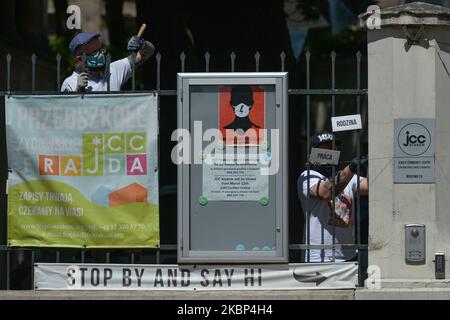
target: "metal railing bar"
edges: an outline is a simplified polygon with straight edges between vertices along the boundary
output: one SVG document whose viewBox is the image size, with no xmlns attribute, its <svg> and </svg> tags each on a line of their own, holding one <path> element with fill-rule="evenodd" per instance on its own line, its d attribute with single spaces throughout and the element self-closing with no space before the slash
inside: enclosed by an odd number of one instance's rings
<svg viewBox="0 0 450 320">
<path fill-rule="evenodd" d="M 7 251 L 7 250 L 11 251 L 18 250 L 24 251 L 41 250 L 52 250 L 59 251 L 61 255 L 61 250 L 68 249 L 68 248 L 60 247 L 9 247 L 6 245 L 0 245 L 0 251 Z M 177 250 L 177 244 L 161 244 L 159 248 L 144 248 L 147 250 L 155 250 L 153 251 L 159 250 L 166 251 Z M 96 250 L 98 248 L 86 248 L 80 247 L 78 248 L 70 248 L 71 249 L 78 249 L 86 251 L 92 250 Z M 125 250 L 136 249 L 134 248 L 129 248 L 131 249 L 123 248 L 119 248 L 116 250 Z M 114 249 L 116 248 L 112 248 L 110 249 Z"/>
<path fill-rule="evenodd" d="M 35 254 L 36 254 L 35 250 L 32 250 L 31 253 L 31 278 L 30 276 L 31 280 L 31 288 L 34 288 L 34 270 L 33 270 L 35 262 Z"/>
<path fill-rule="evenodd" d="M 159 250 L 177 250 L 177 244 L 164 244 L 160 245 L 160 246 Z"/>
<path fill-rule="evenodd" d="M 322 244 L 324 245 L 318 245 L 298 244 L 290 244 L 289 247 L 290 250 L 294 250 L 315 249 L 334 249 L 332 248 L 340 249 L 368 249 L 368 245 L 348 244 L 336 244 L 332 245 L 332 244 L 328 245 Z"/>
<path fill-rule="evenodd" d="M 356 225 L 357 230 L 356 239 L 356 243 L 361 245 L 361 209 L 360 178 L 361 170 L 360 166 L 360 162 L 358 162 L 357 169 L 357 192 Z M 361 53 L 359 50 L 356 54 L 357 66 L 357 89 L 360 89 L 361 81 L 360 71 L 361 63 Z M 360 286 L 363 286 L 363 274 L 361 266 L 361 262 L 362 256 L 359 251 L 357 256 L 358 262 L 358 282 Z M 361 130 L 357 130 L 357 156 L 359 160 L 361 156 Z M 356 97 L 357 101 L 357 114 L 361 114 L 361 108 L 360 106 L 361 98 L 359 95 Z"/>
<path fill-rule="evenodd" d="M 335 209 L 336 205 L 335 201 L 336 193 L 335 178 L 336 172 L 336 168 L 334 165 L 332 168 L 332 213 L 332 242 L 335 246 L 336 240 L 336 214 Z M 331 87 L 333 91 L 335 88 L 335 68 L 336 54 L 333 50 L 330 55 L 331 59 Z M 334 117 L 335 115 L 335 95 L 332 95 L 331 108 L 331 116 Z M 336 255 L 336 248 L 334 247 L 332 249 L 332 261 L 335 261 Z M 336 149 L 335 135 L 333 133 L 332 144 L 332 150 Z"/>
<path fill-rule="evenodd" d="M 160 90 L 159 92 L 156 90 L 137 90 L 133 91 L 93 91 L 87 92 L 83 94 L 77 92 L 55 91 L 34 91 L 36 92 L 28 91 L 13 91 L 9 92 L 5 91 L 0 91 L 0 96 L 19 95 L 62 95 L 60 96 L 69 95 L 82 96 L 108 94 L 117 94 L 115 95 L 125 94 L 146 93 L 150 94 L 157 93 L 161 95 L 176 95 L 177 90 Z"/>
<path fill-rule="evenodd" d="M 11 271 L 10 268 L 11 256 L 10 258 L 11 251 L 8 249 L 6 249 L 6 290 L 9 290 L 10 288 L 10 275 Z"/>
<path fill-rule="evenodd" d="M 310 142 L 311 130 L 310 126 L 311 110 L 310 96 L 309 93 L 306 97 L 307 111 L 306 110 L 307 131 L 306 135 L 307 143 L 307 186 L 306 209 L 306 213 L 307 219 L 306 223 L 307 229 L 307 240 L 306 238 L 307 245 L 310 245 L 310 224 L 311 214 L 309 206 L 310 206 L 310 198 L 309 200 L 310 194 L 310 164 L 309 160 L 310 154 Z M 310 91 L 310 58 L 311 54 L 308 50 L 305 55 L 306 57 L 306 86 L 308 91 Z M 310 263 L 311 252 L 309 246 L 307 252 L 307 257 L 306 261 Z"/>
<path fill-rule="evenodd" d="M 293 95 L 366 95 L 368 94 L 368 90 L 366 89 L 288 89 L 288 94 Z"/>
<path fill-rule="evenodd" d="M 317 95 L 368 95 L 368 89 L 310 89 L 289 89 L 288 92 L 289 95 L 308 95 L 312 96 Z M 140 93 L 152 93 L 156 92 L 162 96 L 177 96 L 177 89 L 165 89 L 163 90 L 138 90 L 132 91 L 128 90 L 116 91 L 95 91 L 87 92 L 83 95 L 106 94 L 117 94 Z M 15 95 L 82 95 L 79 93 L 74 92 L 48 91 L 10 91 L 0 91 L 0 96 Z"/>
</svg>

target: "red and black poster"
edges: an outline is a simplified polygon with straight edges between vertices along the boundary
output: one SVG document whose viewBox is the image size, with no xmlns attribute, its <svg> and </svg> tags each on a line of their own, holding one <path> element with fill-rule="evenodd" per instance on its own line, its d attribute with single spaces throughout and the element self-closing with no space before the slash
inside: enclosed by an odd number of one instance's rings
<svg viewBox="0 0 450 320">
<path fill-rule="evenodd" d="M 219 89 L 219 126 L 225 145 L 258 145 L 262 143 L 264 138 L 263 131 L 265 128 L 265 93 L 263 89 L 256 85 L 232 85 L 230 86 L 224 86 Z"/>
</svg>

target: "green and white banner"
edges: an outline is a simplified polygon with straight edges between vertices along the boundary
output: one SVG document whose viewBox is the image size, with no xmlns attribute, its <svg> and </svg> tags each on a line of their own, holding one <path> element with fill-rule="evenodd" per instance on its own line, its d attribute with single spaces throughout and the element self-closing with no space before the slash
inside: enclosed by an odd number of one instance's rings
<svg viewBox="0 0 450 320">
<path fill-rule="evenodd" d="M 149 248 L 159 246 L 158 165 L 157 161 L 158 115 L 157 96 L 152 94 L 110 94 L 104 95 L 13 96 L 6 98 L 6 125 L 9 174 L 8 183 L 8 246 L 118 248 Z"/>
</svg>

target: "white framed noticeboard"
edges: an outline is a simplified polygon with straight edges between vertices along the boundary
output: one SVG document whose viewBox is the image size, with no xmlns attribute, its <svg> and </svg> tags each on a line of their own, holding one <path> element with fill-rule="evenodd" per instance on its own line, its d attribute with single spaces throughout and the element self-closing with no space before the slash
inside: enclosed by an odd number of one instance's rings
<svg viewBox="0 0 450 320">
<path fill-rule="evenodd" d="M 178 78 L 178 143 L 171 156 L 177 158 L 178 170 L 178 263 L 265 262 L 288 262 L 287 189 L 287 111 L 288 106 L 287 83 L 287 73 L 179 73 Z"/>
</svg>

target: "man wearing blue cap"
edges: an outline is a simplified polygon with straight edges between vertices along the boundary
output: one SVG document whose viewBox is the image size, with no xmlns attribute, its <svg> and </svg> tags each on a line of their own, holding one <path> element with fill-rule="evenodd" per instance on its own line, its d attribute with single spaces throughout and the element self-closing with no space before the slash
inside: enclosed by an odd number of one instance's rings
<svg viewBox="0 0 450 320">
<path fill-rule="evenodd" d="M 359 164 L 362 173 L 368 167 L 368 160 L 366 156 L 354 159 L 340 171 L 336 170 L 335 176 L 332 175 L 332 165 L 321 163 L 310 163 L 310 170 L 304 170 L 298 179 L 298 196 L 305 213 L 305 225 L 304 240 L 308 239 L 311 245 L 354 244 L 355 236 L 353 209 L 353 203 L 357 195 L 357 169 Z M 310 249 L 305 256 L 305 262 L 333 262 L 333 249 Z M 312 136 L 310 141 L 313 148 L 332 149 L 333 134 L 326 132 L 321 132 Z M 335 261 L 347 261 L 353 259 L 357 253 L 354 249 L 336 248 L 334 256 Z M 361 195 L 368 195 L 368 179 L 360 176 L 359 191 Z"/>
<path fill-rule="evenodd" d="M 92 91 L 107 91 L 108 87 L 108 76 L 105 71 L 106 67 L 106 51 L 100 41 L 100 34 L 96 32 L 83 32 L 76 35 L 72 40 L 69 45 L 72 55 L 75 61 L 76 70 L 69 77 L 65 79 L 61 87 L 61 91 L 79 92 Z M 120 91 L 121 87 L 130 77 L 132 73 L 131 63 L 131 54 L 130 56 L 116 61 L 110 64 L 110 91 Z M 136 66 L 140 65 L 148 59 L 155 51 L 155 47 L 149 42 L 138 36 L 133 36 L 128 43 L 127 49 L 132 52 L 136 52 Z M 85 61 L 82 60 L 85 55 Z"/>
</svg>

